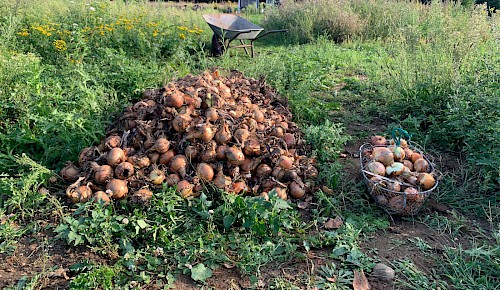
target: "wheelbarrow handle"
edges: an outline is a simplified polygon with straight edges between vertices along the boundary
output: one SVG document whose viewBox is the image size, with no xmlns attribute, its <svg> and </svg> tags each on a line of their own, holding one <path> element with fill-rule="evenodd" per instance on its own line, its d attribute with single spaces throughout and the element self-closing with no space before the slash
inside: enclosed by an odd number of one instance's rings
<svg viewBox="0 0 500 290">
<path fill-rule="evenodd" d="M 269 30 L 263 33 L 258 35 L 256 38 L 252 39 L 252 41 L 258 40 L 259 39 L 263 37 L 269 35 L 267 34 L 275 33 L 284 32 L 288 32 L 288 29 L 280 29 L 276 30 Z"/>
</svg>

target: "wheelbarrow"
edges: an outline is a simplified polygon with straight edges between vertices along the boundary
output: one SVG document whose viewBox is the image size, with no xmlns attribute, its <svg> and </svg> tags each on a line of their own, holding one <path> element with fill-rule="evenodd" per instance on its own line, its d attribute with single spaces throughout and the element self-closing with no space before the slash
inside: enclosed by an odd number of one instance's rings
<svg viewBox="0 0 500 290">
<path fill-rule="evenodd" d="M 248 55 L 249 53 L 247 48 L 251 48 L 251 57 L 254 58 L 254 41 L 272 33 L 285 32 L 288 30 L 284 29 L 263 31 L 265 29 L 239 16 L 232 14 L 205 14 L 203 17 L 214 33 L 212 40 L 212 53 L 217 56 L 222 54 L 230 48 L 243 48 Z M 231 42 L 236 39 L 240 41 L 239 45 L 230 46 Z M 245 44 L 244 40 L 249 40 L 251 44 Z"/>
</svg>

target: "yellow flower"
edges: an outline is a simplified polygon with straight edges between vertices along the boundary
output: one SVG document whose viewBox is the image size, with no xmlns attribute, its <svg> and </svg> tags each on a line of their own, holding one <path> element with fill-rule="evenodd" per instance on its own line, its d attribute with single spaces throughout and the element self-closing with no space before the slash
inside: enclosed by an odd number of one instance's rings
<svg viewBox="0 0 500 290">
<path fill-rule="evenodd" d="M 180 33 L 179 36 L 181 39 L 185 39 L 186 37 L 184 33 Z"/>
<path fill-rule="evenodd" d="M 182 31 L 184 31 L 188 30 L 188 28 L 184 26 L 178 26 L 178 29 Z"/>
<path fill-rule="evenodd" d="M 191 29 L 187 31 L 189 32 L 187 33 L 195 33 L 198 31 Z"/>
<path fill-rule="evenodd" d="M 29 35 L 29 31 L 28 33 L 27 29 L 23 29 L 23 30 L 17 33 L 17 35 L 26 37 L 27 36 Z"/>
<path fill-rule="evenodd" d="M 64 51 L 67 50 L 67 45 L 65 41 L 60 39 L 53 41 L 53 43 L 54 47 L 58 50 L 60 51 Z"/>
<path fill-rule="evenodd" d="M 158 36 L 159 32 L 159 30 L 154 30 L 153 33 L 153 37 L 154 37 Z"/>
</svg>

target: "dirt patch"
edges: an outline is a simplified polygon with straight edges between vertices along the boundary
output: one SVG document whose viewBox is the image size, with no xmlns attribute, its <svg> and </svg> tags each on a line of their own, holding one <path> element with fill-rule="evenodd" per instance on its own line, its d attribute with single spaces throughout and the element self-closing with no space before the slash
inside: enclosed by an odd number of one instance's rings
<svg viewBox="0 0 500 290">
<path fill-rule="evenodd" d="M 4 261 L 0 264 L 0 288 L 2 289 L 8 286 L 13 286 L 24 280 L 28 282 L 39 274 L 38 284 L 40 289 L 65 289 L 69 287 L 69 282 L 72 275 L 69 269 L 69 267 L 84 260 L 93 261 L 93 263 L 98 263 L 105 264 L 107 261 L 101 257 L 89 251 L 86 247 L 80 246 L 79 247 L 69 246 L 58 240 L 55 240 L 53 234 L 49 232 L 42 232 L 34 236 L 26 236 L 19 241 L 14 252 L 10 255 L 0 254 L 0 261 Z"/>
</svg>

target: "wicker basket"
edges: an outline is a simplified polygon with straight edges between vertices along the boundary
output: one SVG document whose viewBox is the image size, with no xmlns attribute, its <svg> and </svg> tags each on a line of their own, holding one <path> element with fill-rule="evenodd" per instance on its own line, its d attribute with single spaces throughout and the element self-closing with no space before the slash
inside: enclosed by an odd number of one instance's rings
<svg viewBox="0 0 500 290">
<path fill-rule="evenodd" d="M 366 166 L 371 160 L 368 156 L 363 156 L 363 152 L 367 149 L 370 150 L 373 146 L 370 144 L 364 144 L 360 147 L 359 151 L 361 171 L 364 181 L 367 186 L 369 194 L 373 198 L 377 205 L 388 213 L 392 215 L 412 216 L 418 213 L 423 206 L 426 200 L 430 195 L 438 186 L 438 182 L 437 178 L 433 187 L 424 191 L 417 187 L 402 181 L 401 182 L 392 180 L 391 179 L 379 176 L 379 181 L 375 182 L 369 179 L 375 176 L 377 176 L 366 170 Z M 429 163 L 429 168 L 428 173 L 433 174 L 436 178 L 436 173 L 435 165 L 429 160 L 427 155 L 423 153 L 418 144 L 412 142 L 408 144 L 409 148 L 413 151 L 422 155 L 425 160 Z M 393 182 L 398 182 L 401 186 L 401 191 L 396 191 L 386 188 L 387 184 Z M 417 189 L 419 193 L 417 194 L 408 194 L 403 191 L 408 187 L 413 187 Z M 390 146 L 381 146 L 385 148 Z"/>
</svg>

